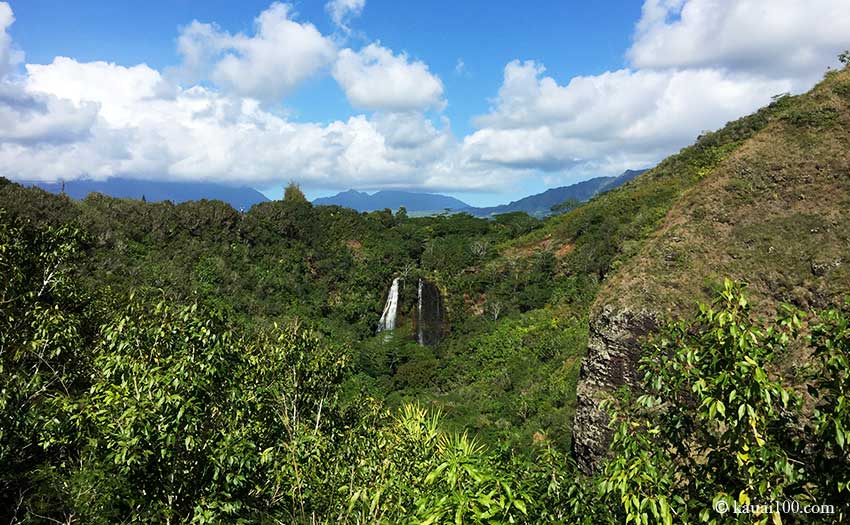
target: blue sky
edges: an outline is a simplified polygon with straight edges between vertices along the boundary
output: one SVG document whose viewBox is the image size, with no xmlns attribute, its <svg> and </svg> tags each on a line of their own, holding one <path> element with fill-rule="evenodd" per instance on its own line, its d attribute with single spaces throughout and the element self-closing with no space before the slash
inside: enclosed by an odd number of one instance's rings
<svg viewBox="0 0 850 525">
<path fill-rule="evenodd" d="M 28 104 L 0 102 L 0 175 L 22 179 L 128 176 L 146 178 L 211 180 L 253 186 L 275 194 L 287 180 L 296 180 L 314 197 L 353 187 L 366 190 L 391 187 L 448 193 L 477 205 L 501 203 L 551 187 L 652 164 L 690 142 L 704 129 L 713 129 L 768 102 L 771 94 L 808 89 L 850 44 L 850 21 L 840 0 L 660 0 L 604 2 L 395 2 L 380 0 L 303 1 L 286 4 L 251 1 L 71 2 L 28 0 L 2 3 L 0 59 L 3 86 Z"/>
<path fill-rule="evenodd" d="M 423 61 L 443 80 L 449 103 L 445 111 L 457 133 L 464 135 L 472 131 L 471 118 L 488 110 L 488 99 L 496 95 L 505 64 L 515 59 L 541 61 L 560 80 L 622 67 L 634 26 L 640 15 L 640 4 L 634 0 L 605 2 L 553 1 L 506 2 L 464 1 L 401 2 L 384 0 L 370 0 L 354 25 L 353 45 L 375 41 Z M 28 0 L 10 2 L 17 18 L 9 33 L 26 53 L 28 62 L 50 63 L 57 54 L 83 61 L 105 60 L 127 66 L 144 63 L 158 69 L 179 64 L 175 44 L 178 28 L 194 20 L 213 22 L 231 32 L 251 32 L 254 18 L 270 5 L 270 1 L 194 0 L 165 0 L 144 2 Z M 333 79 L 326 77 L 313 80 L 285 100 L 297 119 L 326 122 L 356 114 Z M 323 1 L 292 2 L 301 20 L 309 21 L 326 35 L 335 32 Z M 455 71 L 459 59 L 465 67 L 461 75 Z"/>
</svg>

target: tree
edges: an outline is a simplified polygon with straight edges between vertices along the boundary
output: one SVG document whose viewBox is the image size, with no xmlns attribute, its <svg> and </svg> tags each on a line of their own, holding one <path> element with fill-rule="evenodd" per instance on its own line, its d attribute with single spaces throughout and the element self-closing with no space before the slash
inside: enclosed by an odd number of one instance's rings
<svg viewBox="0 0 850 525">
<path fill-rule="evenodd" d="M 346 511 L 337 521 L 348 523 L 470 523 L 484 524 L 523 523 L 528 516 L 528 508 L 533 502 L 522 486 L 518 486 L 509 469 L 495 457 L 488 455 L 485 447 L 466 434 L 448 433 L 441 430 L 441 413 L 427 411 L 418 404 L 407 404 L 402 407 L 394 421 L 376 434 L 361 453 L 361 460 L 353 471 L 350 480 L 339 489 L 349 494 L 349 503 Z"/>
<path fill-rule="evenodd" d="M 754 320 L 742 284 L 727 281 L 714 306 L 701 305 L 694 319 L 669 324 L 650 340 L 640 366 L 645 375 L 643 394 L 634 399 L 627 392 L 613 413 L 612 459 L 606 464 L 600 488 L 628 521 L 663 524 L 696 522 L 721 523 L 780 523 L 779 515 L 722 514 L 714 509 L 793 499 L 801 505 L 817 502 L 806 482 L 820 482 L 817 475 L 807 473 L 796 428 L 802 418 L 798 395 L 778 382 L 768 371 L 774 357 L 800 338 L 801 315 L 789 306 L 776 321 L 765 326 Z"/>
<path fill-rule="evenodd" d="M 112 501 L 113 507 L 127 509 L 126 520 L 162 522 L 242 522 L 285 521 L 314 511 L 324 514 L 337 497 L 327 485 L 337 482 L 333 468 L 336 445 L 345 441 L 345 429 L 352 424 L 338 404 L 339 387 L 349 371 L 347 350 L 326 344 L 316 332 L 293 324 L 246 339 L 232 329 L 223 313 L 197 305 L 174 307 L 163 301 L 153 305 L 132 299 L 124 312 L 103 328 L 103 343 L 95 363 L 95 373 L 86 404 L 94 408 L 81 416 L 92 432 L 86 440 L 91 454 L 123 489 Z"/>
<path fill-rule="evenodd" d="M 62 519 L 67 518 L 65 500 L 71 497 L 73 482 L 65 466 L 80 462 L 79 445 L 70 429 L 72 423 L 63 408 L 88 388 L 92 359 L 101 311 L 97 302 L 77 285 L 75 267 L 86 237 L 74 227 L 39 228 L 27 223 L 11 219 L 0 209 L 0 306 L 0 521 L 16 523 L 25 515 L 35 513 Z"/>
<path fill-rule="evenodd" d="M 836 504 L 846 519 L 850 501 L 850 299 L 841 310 L 835 309 L 822 312 L 815 320 L 811 336 L 813 355 L 816 365 L 813 369 L 812 378 L 808 393 L 817 400 L 812 434 L 818 438 L 812 443 L 816 451 L 814 461 L 823 493 L 822 499 Z"/>
<path fill-rule="evenodd" d="M 494 321 L 498 321 L 503 309 L 503 305 L 499 300 L 488 302 L 488 309 Z"/>
<path fill-rule="evenodd" d="M 284 191 L 284 201 L 290 203 L 307 203 L 308 201 L 306 197 L 300 187 L 295 181 L 291 181 L 286 187 Z"/>
<path fill-rule="evenodd" d="M 575 198 L 571 198 L 563 202 L 555 205 L 550 208 L 553 213 L 564 213 L 572 210 L 579 206 L 580 202 Z"/>
<path fill-rule="evenodd" d="M 850 50 L 846 50 L 844 51 L 838 55 L 839 60 L 846 68 L 846 66 L 850 66 Z"/>
<path fill-rule="evenodd" d="M 614 430 L 610 458 L 599 480 L 600 495 L 618 510 L 619 519 L 639 523 L 782 523 L 786 510 L 815 504 L 831 506 L 831 512 L 813 523 L 845 523 L 850 496 L 850 404 L 850 301 L 843 307 L 809 315 L 785 305 L 771 323 L 755 320 L 741 284 L 727 281 L 714 306 L 701 305 L 696 317 L 667 325 L 650 339 L 640 366 L 645 373 L 642 395 L 635 398 L 629 390 L 620 393 L 618 401 L 610 400 Z M 773 360 L 793 348 L 813 356 L 802 377 L 806 382 L 809 404 L 793 390 L 781 384 Z M 782 508 L 737 514 L 734 507 L 786 501 Z"/>
<path fill-rule="evenodd" d="M 473 242 L 470 246 L 470 250 L 473 255 L 478 259 L 482 259 L 482 260 L 486 257 L 490 247 L 489 242 L 485 239 L 480 239 Z"/>
</svg>

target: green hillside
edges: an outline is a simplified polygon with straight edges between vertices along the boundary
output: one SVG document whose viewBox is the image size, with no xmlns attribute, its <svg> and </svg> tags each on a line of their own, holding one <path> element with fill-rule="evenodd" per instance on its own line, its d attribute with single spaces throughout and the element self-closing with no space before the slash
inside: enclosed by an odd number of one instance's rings
<svg viewBox="0 0 850 525">
<path fill-rule="evenodd" d="M 622 263 L 601 288 L 591 313 L 590 353 L 579 395 L 583 407 L 579 414 L 580 457 L 592 458 L 604 451 L 605 439 L 600 438 L 608 418 L 598 408 L 599 395 L 638 381 L 636 362 L 641 352 L 636 339 L 670 316 L 679 316 L 715 295 L 726 277 L 748 283 L 748 293 L 762 315 L 771 315 L 782 302 L 805 310 L 840 305 L 850 290 L 850 268 L 846 262 L 850 239 L 850 89 L 850 71 L 830 72 L 825 80 L 804 96 L 778 98 L 770 107 L 698 142 L 644 177 L 647 189 L 652 184 L 686 185 L 678 198 L 658 208 L 645 242 L 631 245 L 635 248 L 615 262 Z M 680 168 L 668 173 L 663 168 L 700 150 L 711 152 L 711 161 L 692 165 L 690 173 Z M 730 141 L 722 136 L 744 124 L 747 131 Z M 800 368 L 799 357 L 787 357 L 789 367 Z"/>
</svg>

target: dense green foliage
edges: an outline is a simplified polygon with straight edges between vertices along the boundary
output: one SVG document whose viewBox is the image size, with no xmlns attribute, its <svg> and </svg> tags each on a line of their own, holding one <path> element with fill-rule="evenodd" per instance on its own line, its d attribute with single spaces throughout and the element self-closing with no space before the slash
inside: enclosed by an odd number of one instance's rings
<svg viewBox="0 0 850 525">
<path fill-rule="evenodd" d="M 741 286 L 727 281 L 714 308 L 703 305 L 695 319 L 671 324 L 651 341 L 641 365 L 645 373 L 645 391 L 632 401 L 625 395 L 614 415 L 616 429 L 612 447 L 613 458 L 607 465 L 600 484 L 604 492 L 619 495 L 623 514 L 637 523 L 705 522 L 714 523 L 776 523 L 782 512 L 776 508 L 735 515 L 733 509 L 751 505 L 768 505 L 772 502 L 795 502 L 799 510 L 811 505 L 833 505 L 828 514 L 809 518 L 814 522 L 837 523 L 847 519 L 850 498 L 846 420 L 847 362 L 850 352 L 847 314 L 850 309 L 827 311 L 810 319 L 788 306 L 774 322 L 764 323 L 754 319 Z M 810 370 L 815 396 L 808 400 L 817 407 L 806 409 L 804 396 L 782 385 L 774 367 L 776 358 L 795 347 L 813 348 L 815 358 Z M 719 506 L 732 513 L 726 516 L 716 511 Z"/>
<path fill-rule="evenodd" d="M 364 458 L 384 454 L 392 442 L 417 455 L 416 464 L 438 466 L 446 461 L 493 461 L 474 438 L 446 433 L 430 419 L 433 432 L 414 447 L 404 435 L 422 412 L 410 408 L 396 425 L 376 401 L 357 393 L 366 385 L 363 372 L 352 375 L 352 348 L 340 337 L 315 331 L 296 315 L 280 318 L 282 324 L 248 322 L 220 297 L 218 287 L 200 287 L 194 295 L 162 290 L 104 279 L 111 289 L 93 281 L 90 271 L 98 262 L 82 255 L 97 254 L 98 232 L 87 236 L 72 227 L 41 226 L 3 215 L 2 228 L 3 307 L 0 422 L 2 506 L 18 518 L 48 516 L 75 521 L 108 523 L 128 519 L 148 521 L 287 521 L 359 511 L 355 503 L 377 484 L 393 483 L 397 503 L 386 522 L 397 522 L 417 508 L 423 513 L 505 516 L 524 512 L 523 499 L 515 500 L 503 466 L 478 467 L 492 477 L 452 479 L 430 478 L 427 482 L 443 488 L 413 493 L 399 482 L 421 485 L 428 472 L 407 469 L 410 479 L 371 470 Z M 421 349 L 399 337 L 387 342 L 370 336 L 368 343 L 386 348 L 399 344 Z M 459 235 L 459 227 L 448 226 L 437 238 Z M 349 480 L 350 495 L 338 491 L 340 479 Z M 468 492 L 484 499 L 468 507 Z M 416 371 L 406 372 L 412 381 L 420 381 Z M 493 225 L 494 229 L 510 227 L 510 221 Z M 550 360 L 556 349 L 550 346 L 545 352 Z M 416 358 L 402 364 L 415 367 Z"/>
<path fill-rule="evenodd" d="M 351 351 L 298 322 L 261 330 L 241 328 L 227 313 L 201 301 L 178 307 L 161 292 L 151 291 L 104 300 L 75 286 L 84 236 L 72 228 L 39 227 L 3 216 L 0 263 L 8 279 L 3 282 L 2 399 L 0 406 L 0 479 L 4 521 L 107 523 L 123 521 L 216 523 L 223 522 L 442 522 L 448 519 L 475 522 L 527 521 L 539 498 L 515 471 L 530 467 L 520 458 L 493 455 L 472 436 L 444 432 L 440 416 L 417 405 L 405 405 L 396 416 L 390 416 L 377 400 L 357 394 L 341 395 L 352 384 Z M 548 472 L 541 463 L 526 474 L 544 479 Z M 549 450 L 549 470 L 563 457 Z"/>
<path fill-rule="evenodd" d="M 70 277 L 71 262 L 78 254 L 78 246 L 84 239 L 74 228 L 22 229 L 0 211 L 0 273 L 3 277 L 0 292 L 0 423 L 0 508 L 15 509 L 29 485 L 39 479 L 48 484 L 52 472 L 40 470 L 45 462 L 56 464 L 74 460 L 74 443 L 52 437 L 58 430 L 69 423 L 62 412 L 63 399 L 80 394 L 87 388 L 91 370 L 91 349 L 96 339 L 100 315 L 97 303 L 81 291 Z M 39 491 L 39 497 L 49 498 L 45 491 Z"/>
<path fill-rule="evenodd" d="M 721 499 L 731 506 L 784 500 L 834 505 L 835 513 L 812 518 L 829 524 L 847 517 L 850 413 L 846 401 L 850 352 L 850 308 L 808 316 L 791 308 L 769 325 L 754 320 L 740 287 L 728 282 L 714 307 L 702 306 L 694 320 L 673 323 L 650 341 L 643 365 L 647 380 L 639 397 L 623 396 L 616 404 L 612 458 L 597 478 L 584 478 L 543 435 L 523 453 L 489 447 L 444 419 L 439 410 L 413 403 L 392 410 L 362 391 L 362 372 L 352 362 L 353 351 L 299 321 L 257 328 L 200 299 L 181 307 L 161 291 L 149 290 L 127 295 L 99 287 L 89 291 L 77 285 L 81 251 L 90 240 L 74 228 L 42 227 L 0 216 L 0 265 L 3 269 L 0 394 L 0 492 L 6 521 L 36 523 L 51 519 L 64 523 L 164 522 L 539 523 L 543 522 L 616 523 L 625 518 L 641 523 L 752 521 L 749 515 L 721 515 L 711 509 Z M 469 354 L 444 357 L 450 365 L 431 373 L 472 389 L 498 385 L 513 391 L 514 411 L 539 411 L 562 418 L 545 399 L 570 396 L 564 384 L 555 395 L 535 397 L 545 385 L 529 366 L 542 362 L 546 374 L 558 376 L 558 369 L 574 370 L 559 349 L 583 343 L 574 323 L 533 311 L 470 339 Z M 813 352 L 809 398 L 782 385 L 772 367 L 776 357 L 798 347 Z M 508 409 L 497 404 L 494 410 L 461 388 L 485 418 Z M 504 427 L 531 430 L 526 418 L 505 420 Z M 419 371 L 398 372 L 418 381 Z M 508 370 L 499 377 L 488 377 L 493 369 Z"/>
<path fill-rule="evenodd" d="M 0 198 L 11 215 L 58 227 L 71 222 L 87 233 L 90 240 L 77 272 L 78 281 L 92 289 L 105 285 L 123 296 L 142 289 L 162 290 L 163 298 L 186 306 L 198 301 L 225 312 L 238 324 L 254 331 L 307 319 L 321 334 L 350 347 L 358 385 L 346 391 L 364 389 L 395 406 L 417 398 L 442 405 L 448 427 L 477 429 L 491 445 L 501 438 L 520 440 L 526 448 L 535 432 L 545 432 L 567 451 L 573 392 L 586 328 L 583 319 L 596 286 L 595 280 L 557 274 L 555 255 L 545 252 L 504 258 L 502 245 L 540 227 L 540 222 L 520 212 L 486 220 L 461 214 L 409 219 L 403 211 L 362 213 L 338 207 L 313 206 L 298 197 L 297 187 L 290 188 L 291 198 L 262 204 L 241 215 L 222 202 L 150 203 L 94 195 L 77 202 L 0 180 Z M 448 338 L 436 348 L 421 348 L 409 337 L 419 276 L 435 282 L 445 294 Z M 538 334 L 532 345 L 550 344 L 547 351 L 493 359 L 489 347 L 481 343 L 527 329 Z M 390 281 L 402 275 L 400 329 L 391 341 L 374 335 Z M 506 359 L 528 374 L 515 385 L 507 385 L 502 377 Z M 454 369 L 456 364 L 466 362 L 471 348 L 484 380 Z M 535 388 L 529 409 L 515 404 L 513 393 L 525 384 Z M 545 328 L 554 321 L 565 331 L 550 334 Z M 492 415 L 481 419 L 481 410 Z M 515 432 L 516 423 L 526 428 Z"/>
</svg>

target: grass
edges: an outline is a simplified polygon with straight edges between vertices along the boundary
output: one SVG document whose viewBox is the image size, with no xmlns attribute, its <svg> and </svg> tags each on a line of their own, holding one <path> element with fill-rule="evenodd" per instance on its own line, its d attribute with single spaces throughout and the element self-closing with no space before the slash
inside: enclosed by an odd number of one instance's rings
<svg viewBox="0 0 850 525">
<path fill-rule="evenodd" d="M 850 100 L 842 95 L 850 84 L 850 70 L 831 74 L 809 94 L 778 99 L 765 125 L 748 140 L 718 157 L 716 166 L 670 207 L 660 228 L 643 244 L 638 255 L 628 264 L 622 266 L 600 295 L 598 303 L 664 308 L 675 314 L 710 295 L 704 284 L 706 279 L 729 277 L 749 282 L 751 296 L 766 310 L 774 308 L 777 302 L 789 302 L 805 308 L 822 307 L 839 302 L 850 290 L 848 249 L 850 245 L 850 156 L 846 153 L 850 138 Z M 671 259 L 670 252 L 686 255 Z"/>
</svg>

